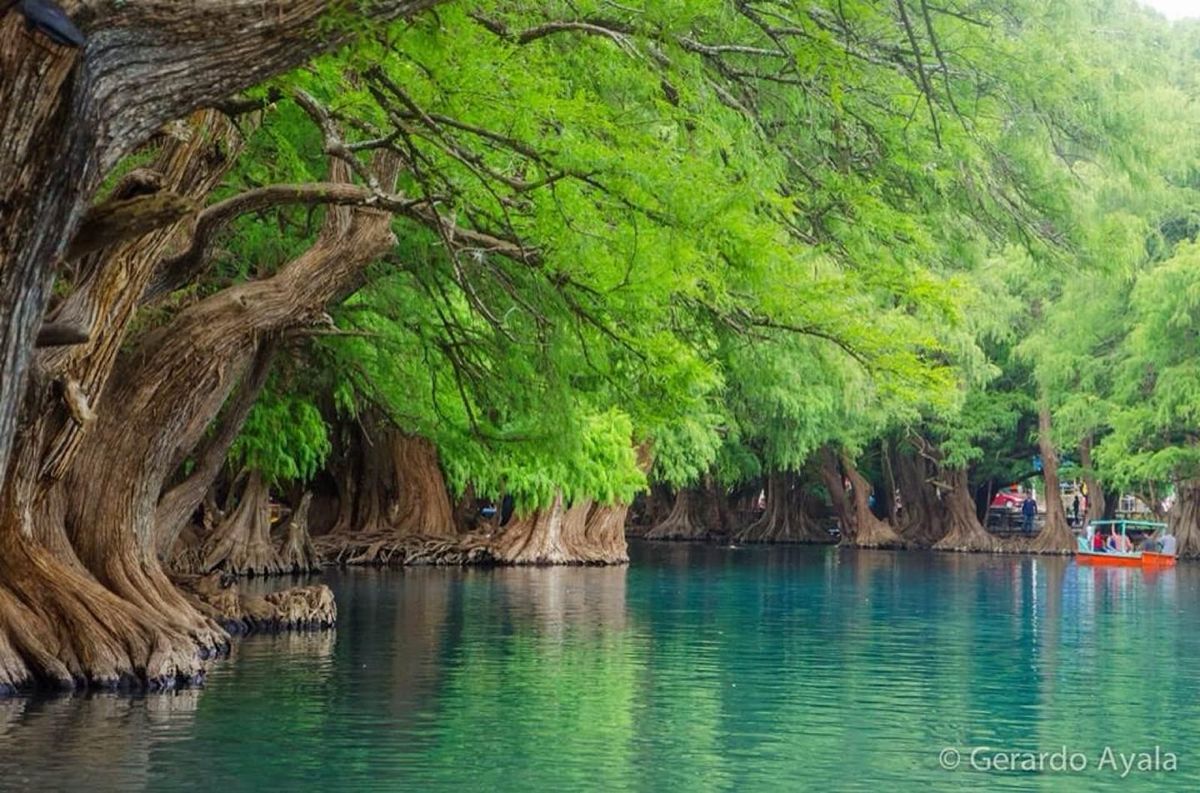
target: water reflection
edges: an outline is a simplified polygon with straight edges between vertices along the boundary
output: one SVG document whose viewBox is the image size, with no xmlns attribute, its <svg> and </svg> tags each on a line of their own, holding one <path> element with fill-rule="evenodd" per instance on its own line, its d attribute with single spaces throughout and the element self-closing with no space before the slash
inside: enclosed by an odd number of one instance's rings
<svg viewBox="0 0 1200 793">
<path fill-rule="evenodd" d="M 0 703 L 0 741 L 8 752 L 0 786 L 106 789 L 487 790 L 595 789 L 624 790 L 836 789 L 840 790 L 1196 788 L 1200 746 L 1200 682 L 1188 670 L 1200 647 L 1200 619 L 1194 607 L 1200 568 L 1188 565 L 1160 572 L 1080 567 L 1063 558 L 844 551 L 831 548 L 718 548 L 697 544 L 638 545 L 630 568 L 362 571 L 332 574 L 342 621 L 336 634 L 260 637 L 241 643 L 233 659 L 216 667 L 207 690 L 166 697 L 17 700 Z M 1046 752 L 1064 746 L 1090 754 L 1093 771 L 1084 775 L 948 772 L 937 767 L 940 748 L 981 746 Z M 1179 772 L 1119 777 L 1093 768 L 1105 745 L 1128 753 L 1157 746 L 1181 754 Z"/>
<path fill-rule="evenodd" d="M 148 697 L 134 697 L 109 694 L 0 701 L 0 722 L 4 725 L 0 740 L 7 756 L 0 783 L 6 789 L 96 790 L 99 779 L 105 789 L 144 790 L 152 785 L 151 762 L 152 741 L 188 734 L 193 727 L 200 692 L 192 690 Z"/>
</svg>

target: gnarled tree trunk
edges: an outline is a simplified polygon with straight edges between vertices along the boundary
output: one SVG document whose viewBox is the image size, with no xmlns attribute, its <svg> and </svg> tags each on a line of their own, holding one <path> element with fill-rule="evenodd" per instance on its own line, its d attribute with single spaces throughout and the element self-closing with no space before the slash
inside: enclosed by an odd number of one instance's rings
<svg viewBox="0 0 1200 793">
<path fill-rule="evenodd" d="M 45 574 L 61 580 L 26 592 L 21 599 L 34 610 L 68 608 L 53 602 L 64 582 L 71 581 L 75 590 L 60 599 L 85 605 L 56 640 L 60 659 L 73 652 L 80 682 L 108 686 L 116 678 L 146 677 L 151 686 L 164 686 L 196 678 L 202 671 L 195 661 L 197 646 L 206 654 L 224 647 L 227 640 L 217 626 L 177 600 L 158 612 L 144 610 L 137 600 L 115 608 L 113 601 L 127 600 L 121 592 L 102 593 L 108 582 L 87 574 L 64 530 L 70 493 L 57 483 L 77 461 L 77 453 L 103 406 L 99 397 L 111 374 L 123 338 L 136 309 L 138 291 L 176 235 L 178 226 L 170 225 L 137 239 L 88 256 L 80 263 L 74 290 L 53 311 L 52 320 L 83 327 L 85 339 L 81 344 L 44 350 L 39 356 L 22 411 L 23 422 L 0 501 L 0 533 L 10 533 L 13 551 L 0 575 L 0 587 L 31 582 Z M 125 195 L 126 184 L 153 182 L 159 191 L 196 199 L 210 191 L 230 164 L 225 156 L 211 156 L 213 149 L 225 154 L 237 147 L 231 124 L 210 114 L 199 114 L 192 120 L 191 133 L 167 139 L 143 177 L 131 175 L 113 190 L 118 201 Z M 103 623 L 121 624 L 128 636 L 153 636 L 159 659 L 152 664 L 143 644 L 127 641 L 124 650 L 110 646 Z M 45 658 L 14 640 L 12 645 L 34 677 L 53 678 Z M 91 643 L 108 648 L 92 662 L 72 646 Z M 100 486 L 111 484 L 114 471 L 107 466 L 97 471 Z M 75 568 L 75 577 L 62 573 L 61 566 Z M 47 603 L 38 603 L 38 592 L 44 592 Z M 94 625 L 89 626 L 85 615 L 92 613 Z"/>
<path fill-rule="evenodd" d="M 301 325 L 347 288 L 366 264 L 391 245 L 390 218 L 372 209 L 331 209 L 324 228 L 314 247 L 270 278 L 230 288 L 183 310 L 168 327 L 155 332 L 125 361 L 122 376 L 110 378 L 102 410 L 80 443 L 76 460 L 62 487 L 68 533 L 81 563 L 104 588 L 133 607 L 135 612 L 170 628 L 175 638 L 166 644 L 175 657 L 195 657 L 196 650 L 226 645 L 227 637 L 191 604 L 166 576 L 157 557 L 156 518 L 159 497 L 169 474 L 195 445 L 254 356 L 262 338 Z"/>
<path fill-rule="evenodd" d="M 1067 520 L 1061 496 L 1060 482 L 1058 473 L 1059 457 L 1053 440 L 1051 413 L 1047 402 L 1043 398 L 1039 405 L 1039 425 L 1038 442 L 1043 464 L 1043 474 L 1045 486 L 1045 524 L 1030 546 L 1031 551 L 1039 553 L 1070 553 L 1075 549 L 1076 543 Z"/>
<path fill-rule="evenodd" d="M 265 341 L 258 351 L 248 373 L 243 379 L 236 396 L 222 411 L 215 428 L 195 454 L 191 471 L 183 480 L 165 492 L 159 500 L 155 521 L 157 527 L 156 539 L 159 555 L 168 559 L 179 535 L 216 480 L 231 447 L 266 382 L 274 355 L 275 345 Z"/>
<path fill-rule="evenodd" d="M 301 573 L 316 572 L 320 570 L 320 558 L 312 542 L 308 528 L 309 512 L 312 500 L 312 492 L 306 491 L 301 497 L 300 501 L 287 523 L 284 541 L 279 553 L 280 560 L 284 572 Z"/>
<path fill-rule="evenodd" d="M 584 543 L 580 549 L 585 557 L 581 560 L 586 563 L 603 564 L 621 564 L 629 561 L 624 529 L 629 506 L 621 503 L 610 505 L 595 503 L 590 508 L 585 524 Z"/>
<path fill-rule="evenodd" d="M 704 540 L 718 527 L 707 525 L 706 520 L 705 498 L 701 488 L 685 487 L 677 490 L 671 511 L 663 520 L 653 527 L 644 535 L 645 539 L 654 540 Z"/>
<path fill-rule="evenodd" d="M 822 480 L 830 494 L 833 509 L 839 520 L 842 534 L 840 544 L 848 546 L 876 548 L 901 547 L 904 543 L 890 526 L 875 516 L 869 507 L 870 484 L 858 471 L 851 460 L 845 454 L 839 456 L 831 447 L 823 447 L 819 453 L 820 471 Z M 850 484 L 849 493 L 843 484 L 843 471 Z"/>
<path fill-rule="evenodd" d="M 945 536 L 933 546 L 935 549 L 957 551 L 997 551 L 1001 549 L 1001 543 L 983 527 L 978 518 L 969 486 L 967 472 L 964 468 L 945 468 L 942 475 L 948 487 L 942 498 L 946 513 L 946 522 L 949 528 Z"/>
<path fill-rule="evenodd" d="M 270 502 L 269 487 L 258 471 L 252 471 L 248 474 L 238 505 L 206 540 L 203 555 L 202 572 L 220 570 L 233 575 L 262 576 L 278 574 L 285 571 L 280 557 L 271 539 Z"/>
<path fill-rule="evenodd" d="M 481 561 L 472 544 L 470 551 L 458 545 L 458 525 L 438 458 L 437 449 L 430 440 L 402 432 L 378 417 L 365 416 L 362 421 L 365 431 L 355 433 L 340 464 L 344 468 L 339 479 L 339 516 L 333 531 L 319 539 L 317 544 L 323 556 L 332 561 L 354 565 L 436 563 L 459 564 L 470 558 Z M 354 469 L 360 472 L 351 481 L 345 479 Z"/>
<path fill-rule="evenodd" d="M 456 536 L 456 525 L 447 487 L 441 470 L 436 446 L 428 439 L 398 431 L 393 434 L 391 445 L 392 463 L 398 486 L 398 497 L 394 503 L 390 521 L 395 532 L 401 536 L 419 536 L 447 539 Z"/>
<path fill-rule="evenodd" d="M 945 537 L 950 528 L 947 524 L 948 510 L 942 501 L 933 480 L 931 464 L 919 450 L 911 450 L 899 455 L 897 466 L 898 485 L 901 493 L 902 515 L 899 532 L 906 542 L 912 546 L 924 548 L 933 546 Z"/>
<path fill-rule="evenodd" d="M 608 524 L 603 513 L 596 513 L 592 501 L 586 500 L 568 506 L 559 492 L 551 505 L 514 518 L 498 537 L 491 542 L 491 551 L 496 560 L 508 564 L 529 564 L 550 565 L 573 564 L 614 564 L 628 561 L 623 533 L 617 537 L 606 531 Z M 589 521 L 593 530 L 589 537 Z"/>
<path fill-rule="evenodd" d="M 1191 558 L 1200 557 L 1200 480 L 1186 480 L 1178 483 L 1175 501 L 1168 513 L 1168 531 L 1177 538 L 1177 556 Z"/>
<path fill-rule="evenodd" d="M 45 37 L 26 30 L 20 13 L 0 13 L 0 175 L 0 330 L 0 457 L 0 472 L 6 472 L 38 329 L 45 313 L 52 281 L 80 225 L 85 210 L 108 172 L 166 123 L 295 66 L 347 37 L 327 15 L 337 4 L 327 0 L 295 0 L 284 9 L 274 0 L 199 0 L 187 3 L 130 0 L 121 3 L 89 4 L 81 22 L 88 43 L 79 50 L 54 45 Z M 435 4 L 436 0 L 381 0 L 362 6 L 362 12 L 381 20 L 414 14 Z M 81 0 L 64 0 L 63 7 L 72 15 L 85 6 Z"/>
<path fill-rule="evenodd" d="M 808 502 L 801 479 L 793 472 L 774 472 L 769 473 L 766 490 L 766 508 L 761 517 L 736 535 L 738 542 L 755 543 L 831 543 L 831 537 L 808 512 Z"/>
</svg>

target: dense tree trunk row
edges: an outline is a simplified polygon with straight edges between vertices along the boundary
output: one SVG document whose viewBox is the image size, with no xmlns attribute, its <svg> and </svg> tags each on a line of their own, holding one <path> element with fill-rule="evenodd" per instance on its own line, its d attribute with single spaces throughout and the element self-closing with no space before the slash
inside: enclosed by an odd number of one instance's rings
<svg viewBox="0 0 1200 793">
<path fill-rule="evenodd" d="M 568 505 L 560 494 L 551 505 L 512 517 L 506 525 L 499 526 L 499 516 L 481 524 L 473 520 L 474 502 L 469 493 L 464 508 L 457 509 L 452 505 L 435 446 L 427 439 L 405 433 L 379 417 L 368 415 L 345 433 L 336 460 L 337 517 L 331 530 L 314 541 L 321 553 L 329 562 L 354 565 L 475 564 L 620 564 L 628 561 L 624 531 L 628 505 L 601 505 L 587 500 Z"/>
</svg>

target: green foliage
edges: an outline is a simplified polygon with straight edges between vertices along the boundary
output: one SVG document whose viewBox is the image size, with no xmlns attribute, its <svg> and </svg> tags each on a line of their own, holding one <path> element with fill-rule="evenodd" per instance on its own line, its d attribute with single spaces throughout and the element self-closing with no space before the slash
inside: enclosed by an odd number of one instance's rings
<svg viewBox="0 0 1200 793">
<path fill-rule="evenodd" d="M 320 471 L 331 450 L 328 429 L 318 408 L 310 402 L 293 394 L 278 394 L 268 388 L 256 401 L 239 435 L 230 449 L 229 458 L 234 467 L 258 470 L 270 484 L 276 484 L 293 481 L 306 482 Z"/>
<path fill-rule="evenodd" d="M 511 493 L 525 509 L 548 504 L 560 490 L 570 499 L 626 500 L 646 483 L 633 450 L 644 442 L 653 452 L 652 477 L 682 487 L 711 472 L 726 486 L 778 470 L 798 470 L 824 445 L 857 454 L 884 438 L 926 437 L 951 467 L 972 466 L 982 476 L 1014 476 L 1030 455 L 1030 418 L 1038 396 L 1051 405 L 1060 443 L 1106 436 L 1098 458 L 1114 481 L 1159 480 L 1196 473 L 1197 374 L 1194 333 L 1200 157 L 1195 139 L 1197 28 L 1165 24 L 1132 2 L 1010 0 L 940 6 L 910 0 L 732 4 L 713 0 L 446 3 L 415 20 L 361 33 L 349 46 L 259 89 L 284 95 L 259 117 L 218 199 L 266 184 L 320 182 L 330 173 L 320 130 L 288 96 L 301 89 L 325 105 L 363 168 L 383 149 L 401 160 L 399 181 L 380 189 L 420 209 L 396 214 L 397 246 L 332 313 L 339 332 L 300 346 L 308 377 L 277 385 L 257 406 L 232 456 L 280 480 L 312 477 L 330 450 L 315 404 L 332 420 L 347 420 L 367 407 L 436 442 L 453 488 L 494 496 Z M 312 244 L 325 213 L 320 207 L 284 207 L 238 218 L 196 293 L 271 274 Z M 344 8 L 329 23 L 354 29 L 352 8 Z"/>
</svg>

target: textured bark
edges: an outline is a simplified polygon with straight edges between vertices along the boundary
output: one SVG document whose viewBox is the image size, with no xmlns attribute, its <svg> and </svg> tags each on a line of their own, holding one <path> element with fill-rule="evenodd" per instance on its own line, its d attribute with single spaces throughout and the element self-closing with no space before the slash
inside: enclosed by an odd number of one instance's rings
<svg viewBox="0 0 1200 793">
<path fill-rule="evenodd" d="M 828 543 L 832 541 L 829 535 L 809 513 L 808 502 L 801 479 L 794 472 L 773 472 L 768 476 L 766 492 L 766 509 L 759 519 L 735 535 L 736 541 L 751 543 Z"/>
<path fill-rule="evenodd" d="M 842 454 L 842 463 L 845 473 L 851 484 L 851 492 L 855 530 L 850 538 L 843 536 L 841 544 L 872 548 L 887 548 L 903 546 L 903 541 L 891 526 L 877 517 L 869 508 L 869 497 L 872 491 L 870 483 L 861 475 L 848 456 Z"/>
<path fill-rule="evenodd" d="M 65 530 L 71 491 L 58 483 L 72 465 L 103 404 L 99 394 L 110 378 L 121 343 L 137 303 L 129 294 L 151 271 L 178 231 L 172 225 L 138 239 L 91 255 L 79 263 L 73 290 L 50 314 L 51 321 L 88 328 L 86 343 L 41 351 L 22 408 L 22 427 L 7 473 L 0 508 L 0 533 L 14 533 L 16 545 L 27 546 L 12 561 L 36 559 L 41 572 L 57 568 L 45 555 L 86 575 Z M 113 674 L 125 680 L 143 676 L 151 686 L 170 685 L 201 673 L 194 663 L 198 648 L 205 654 L 222 649 L 228 641 L 218 627 L 187 606 L 161 576 L 143 582 L 140 599 L 130 600 L 117 590 L 101 595 L 108 582 L 75 578 L 72 596 L 93 607 L 94 621 L 105 622 L 113 600 L 127 600 L 121 611 L 129 621 L 124 630 L 131 635 L 154 636 L 157 657 L 174 659 L 149 666 L 141 650 L 130 646 L 124 654 L 110 651 L 75 676 L 82 682 L 98 685 L 111 683 Z M 158 186 L 188 197 L 207 194 L 227 167 L 228 160 L 210 156 L 214 146 L 231 144 L 232 127 L 209 114 L 199 114 L 191 121 L 194 135 L 166 138 L 151 166 Z M 77 637 L 61 639 L 62 653 L 69 653 L 71 641 L 102 641 L 103 625 L 86 626 L 84 611 L 70 625 Z M 8 566 L 0 576 L 0 586 L 21 587 L 31 572 Z M 96 469 L 97 487 L 110 485 L 114 471 L 107 464 Z M 41 607 L 34 590 L 21 598 L 35 610 Z M 131 175 L 113 190 L 120 197 L 136 179 Z M 48 677 L 34 668 L 34 676 Z"/>
<path fill-rule="evenodd" d="M 390 516 L 396 511 L 394 507 L 397 495 L 395 460 L 390 444 L 395 432 L 386 421 L 375 416 L 367 415 L 360 420 L 364 431 L 357 436 L 358 452 L 361 458 L 359 480 L 356 490 L 352 533 L 357 539 L 372 538 L 382 540 L 397 539 L 391 532 Z"/>
<path fill-rule="evenodd" d="M 899 531 L 905 542 L 913 546 L 926 548 L 933 546 L 945 537 L 950 529 L 947 520 L 949 511 L 940 498 L 934 480 L 934 470 L 930 461 L 916 449 L 899 454 L 896 465 L 898 484 L 901 493 L 902 515 Z"/>
<path fill-rule="evenodd" d="M 429 439 L 397 431 L 392 434 L 390 446 L 398 493 L 390 515 L 390 522 L 395 532 L 402 536 L 414 535 L 435 538 L 453 538 L 457 533 L 448 491 L 438 459 L 437 449 Z"/>
<path fill-rule="evenodd" d="M 1071 553 L 1076 545 L 1074 536 L 1067 521 L 1064 507 L 1062 503 L 1058 468 L 1059 462 L 1057 449 L 1054 444 L 1052 433 L 1052 422 L 1049 407 L 1043 397 L 1039 405 L 1039 426 L 1038 441 L 1042 459 L 1045 488 L 1045 522 L 1042 529 L 1032 542 L 1030 546 L 1031 551 L 1039 553 Z"/>
<path fill-rule="evenodd" d="M 343 470 L 338 472 L 339 510 L 335 526 L 318 544 L 323 556 L 337 562 L 351 564 L 381 564 L 408 563 L 408 559 L 420 559 L 422 563 L 432 562 L 439 551 L 457 559 L 458 525 L 438 459 L 436 447 L 427 439 L 403 433 L 378 416 L 366 415 L 351 432 L 339 464 Z"/>
<path fill-rule="evenodd" d="M 549 507 L 538 509 L 527 515 L 515 517 L 497 538 L 492 539 L 490 549 L 496 561 L 507 564 L 559 565 L 564 564 L 620 564 L 628 561 L 624 534 L 616 528 L 624 522 L 623 507 L 597 507 L 589 499 L 567 506 L 560 492 Z"/>
<path fill-rule="evenodd" d="M 348 536 L 352 533 L 354 526 L 355 511 L 358 495 L 359 473 L 359 451 L 353 443 L 345 440 L 346 433 L 342 433 L 341 450 L 332 469 L 337 490 L 337 510 L 333 525 L 329 529 L 328 536 L 332 538 Z"/>
<path fill-rule="evenodd" d="M 232 575 L 272 575 L 284 572 L 283 563 L 271 539 L 270 504 L 269 487 L 258 471 L 252 471 L 247 477 L 238 505 L 206 540 L 202 572 L 220 570 Z"/>
<path fill-rule="evenodd" d="M 959 468 L 943 469 L 942 477 L 949 489 L 943 494 L 942 502 L 945 508 L 947 531 L 945 536 L 933 546 L 935 549 L 957 551 L 997 551 L 1001 549 L 1001 543 L 983 527 L 979 520 L 971 494 L 966 470 Z"/>
<path fill-rule="evenodd" d="M 187 3 L 141 0 L 104 4 L 65 0 L 66 12 L 77 15 L 88 41 L 81 50 L 58 47 L 26 31 L 20 13 L 0 14 L 0 151 L 0 301 L 0 436 L 0 471 L 6 472 L 36 335 L 46 309 L 53 278 L 100 183 L 117 162 L 150 138 L 162 125 L 288 69 L 345 39 L 326 13 L 337 5 L 330 0 L 297 0 L 282 7 L 276 0 L 199 0 Z M 362 6 L 362 12 L 380 21 L 410 15 L 433 5 L 435 0 L 380 0 Z"/>
<path fill-rule="evenodd" d="M 844 454 L 839 456 L 833 449 L 824 446 L 819 454 L 820 472 L 822 480 L 830 494 L 832 506 L 841 526 L 841 545 L 873 548 L 902 547 L 903 541 L 890 525 L 876 517 L 867 504 L 872 489 L 870 484 L 858 471 L 851 460 Z M 843 474 L 850 484 L 849 492 L 843 485 Z"/>
<path fill-rule="evenodd" d="M 511 564 L 564 564 L 574 561 L 567 545 L 567 537 L 582 532 L 590 503 L 568 507 L 564 503 L 561 493 L 557 493 L 551 506 L 537 509 L 526 515 L 515 517 L 500 536 L 493 541 L 493 552 L 499 560 Z"/>
<path fill-rule="evenodd" d="M 1178 483 L 1175 500 L 1168 514 L 1168 530 L 1175 535 L 1177 542 L 1177 556 L 1191 558 L 1200 557 L 1200 480 L 1188 480 Z"/>
<path fill-rule="evenodd" d="M 699 488 L 681 488 L 676 492 L 673 507 L 664 519 L 649 530 L 644 536 L 650 540 L 703 540 L 709 538 L 710 532 L 720 527 L 707 525 L 705 521 L 704 496 Z"/>
<path fill-rule="evenodd" d="M 157 528 L 155 539 L 159 554 L 165 558 L 175 545 L 180 532 L 192 516 L 217 477 L 231 447 L 266 382 L 274 358 L 275 344 L 264 342 L 258 351 L 247 375 L 243 380 L 236 396 L 224 409 L 214 429 L 194 456 L 194 464 L 188 476 L 163 494 L 158 503 L 155 521 Z"/>
<path fill-rule="evenodd" d="M 67 259 L 72 260 L 120 243 L 137 239 L 155 230 L 171 226 L 189 214 L 198 211 L 199 205 L 194 201 L 174 193 L 158 191 L 153 193 L 113 199 L 90 210 L 75 237 L 67 254 Z"/>
<path fill-rule="evenodd" d="M 1093 437 L 1089 434 L 1083 440 L 1080 447 L 1080 462 L 1084 470 L 1084 481 L 1087 488 L 1086 507 L 1084 514 L 1084 523 L 1094 520 L 1100 520 L 1105 516 L 1106 499 L 1102 484 L 1095 473 L 1092 456 Z"/>
<path fill-rule="evenodd" d="M 819 475 L 830 497 L 831 508 L 838 522 L 843 537 L 854 530 L 854 520 L 852 500 L 843 483 L 843 477 L 839 464 L 837 455 L 831 448 L 823 447 L 818 454 L 818 469 Z"/>
<path fill-rule="evenodd" d="M 279 553 L 280 561 L 284 572 L 301 573 L 316 572 L 320 570 L 320 558 L 312 542 L 308 527 L 308 518 L 313 494 L 306 491 L 287 523 L 284 541 Z"/>
<path fill-rule="evenodd" d="M 647 491 L 635 497 L 628 514 L 626 533 L 628 537 L 643 537 L 652 529 L 668 517 L 675 506 L 675 497 L 668 486 L 662 483 L 654 482 Z"/>
<path fill-rule="evenodd" d="M 629 507 L 624 504 L 605 505 L 601 504 L 593 504 L 588 514 L 585 526 L 585 558 L 581 560 L 588 563 L 605 564 L 619 564 L 628 562 L 627 544 L 624 529 Z"/>
<path fill-rule="evenodd" d="M 78 565 L 29 536 L 6 528 L 0 535 L 0 639 L 0 693 L 8 693 L 34 684 L 65 689 L 80 687 L 111 688 L 142 684 L 155 689 L 202 681 L 206 669 L 202 658 L 212 650 L 225 649 L 180 632 L 180 626 L 113 594 Z"/>
<path fill-rule="evenodd" d="M 171 647 L 194 658 L 198 646 L 203 650 L 228 645 L 224 632 L 185 598 L 163 572 L 156 551 L 155 522 L 159 498 L 168 476 L 185 454 L 195 446 L 224 403 L 234 383 L 249 364 L 262 338 L 302 324 L 350 286 L 366 264 L 392 244 L 389 218 L 371 209 L 331 211 L 315 245 L 271 278 L 226 289 L 184 310 L 166 327 L 155 332 L 124 360 L 120 376 L 111 378 L 103 397 L 104 409 L 81 440 L 76 460 L 64 481 L 65 522 L 78 559 L 105 589 L 132 605 L 138 614 L 167 626 L 182 640 Z"/>
</svg>

